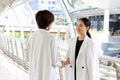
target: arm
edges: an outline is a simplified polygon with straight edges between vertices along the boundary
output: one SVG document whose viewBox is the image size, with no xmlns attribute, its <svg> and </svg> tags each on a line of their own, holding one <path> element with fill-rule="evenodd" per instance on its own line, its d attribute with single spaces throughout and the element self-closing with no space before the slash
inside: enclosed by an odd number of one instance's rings
<svg viewBox="0 0 120 80">
<path fill-rule="evenodd" d="M 66 59 L 61 61 L 62 67 L 62 68 L 69 64 L 70 64 L 70 46 L 67 52 Z"/>
<path fill-rule="evenodd" d="M 30 50 L 29 41 L 30 41 L 28 36 L 27 40 L 26 38 L 24 42 L 25 44 L 25 48 L 24 46 L 25 54 L 25 58 L 27 62 L 29 61 L 31 57 L 30 56 Z"/>
<path fill-rule="evenodd" d="M 71 51 L 72 53 L 71 48 L 73 47 L 71 47 L 73 44 L 73 40 L 74 38 L 71 39 L 67 42 L 69 43 L 67 47 L 68 47 L 66 58 L 65 60 L 61 61 L 62 67 L 66 67 L 64 66 L 71 64 Z"/>
<path fill-rule="evenodd" d="M 53 37 L 51 43 L 51 53 L 52 61 L 52 65 L 55 67 L 57 63 L 57 53 L 58 49 L 57 51 L 58 48 L 57 41 L 55 37 Z"/>
</svg>

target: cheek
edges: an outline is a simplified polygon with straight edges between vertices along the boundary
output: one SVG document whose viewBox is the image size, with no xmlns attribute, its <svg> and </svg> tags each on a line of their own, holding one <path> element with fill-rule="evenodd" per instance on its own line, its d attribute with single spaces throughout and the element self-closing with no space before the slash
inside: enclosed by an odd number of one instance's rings
<svg viewBox="0 0 120 80">
<path fill-rule="evenodd" d="M 76 31 L 78 31 L 78 27 L 76 27 Z"/>
<path fill-rule="evenodd" d="M 87 32 L 87 29 L 85 29 L 81 30 L 85 33 Z"/>
<path fill-rule="evenodd" d="M 80 30 L 80 27 L 77 27 L 76 30 Z"/>
<path fill-rule="evenodd" d="M 77 28 L 76 27 L 76 32 L 79 33 L 81 31 Z"/>
</svg>

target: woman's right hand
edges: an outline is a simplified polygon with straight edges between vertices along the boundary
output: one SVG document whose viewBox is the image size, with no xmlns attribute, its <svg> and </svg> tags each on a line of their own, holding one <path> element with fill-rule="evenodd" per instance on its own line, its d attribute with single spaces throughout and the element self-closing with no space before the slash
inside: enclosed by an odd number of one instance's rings
<svg viewBox="0 0 120 80">
<path fill-rule="evenodd" d="M 61 61 L 62 67 L 62 68 L 69 64 L 70 64 L 70 59 L 68 57 L 64 62 L 63 60 Z"/>
</svg>

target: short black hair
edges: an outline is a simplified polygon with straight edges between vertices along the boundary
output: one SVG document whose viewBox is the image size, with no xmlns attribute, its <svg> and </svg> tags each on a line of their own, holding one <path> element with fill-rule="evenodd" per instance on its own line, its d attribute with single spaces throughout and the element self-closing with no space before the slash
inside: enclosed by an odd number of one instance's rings
<svg viewBox="0 0 120 80">
<path fill-rule="evenodd" d="M 54 15 L 52 14 L 53 13 L 47 10 L 41 10 L 37 12 L 36 16 L 36 20 L 38 27 L 38 28 L 42 29 L 46 29 L 46 27 L 54 21 Z"/>
</svg>

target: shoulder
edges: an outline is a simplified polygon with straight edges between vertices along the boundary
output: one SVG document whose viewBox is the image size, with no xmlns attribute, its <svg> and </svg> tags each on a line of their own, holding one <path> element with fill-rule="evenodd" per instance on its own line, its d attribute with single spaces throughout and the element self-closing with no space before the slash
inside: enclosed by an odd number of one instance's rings
<svg viewBox="0 0 120 80">
<path fill-rule="evenodd" d="M 76 41 L 76 38 L 72 38 L 68 41 L 70 45 L 71 44 L 75 42 L 73 41 Z"/>
<path fill-rule="evenodd" d="M 51 33 L 48 32 L 47 34 L 47 38 L 48 37 L 50 41 L 55 42 L 53 43 L 57 42 L 57 39 L 55 35 Z"/>
<path fill-rule="evenodd" d="M 95 48 L 96 44 L 96 43 L 94 39 L 89 38 L 88 41 L 88 45 L 90 46 L 94 46 Z"/>
<path fill-rule="evenodd" d="M 68 41 L 70 42 L 74 42 L 72 41 L 76 40 L 75 36 L 74 38 L 72 38 Z"/>
<path fill-rule="evenodd" d="M 76 42 L 76 38 L 75 37 L 73 38 L 69 38 L 71 39 L 67 40 L 67 44 L 66 47 L 69 48 L 73 48 L 70 46 L 73 46 Z"/>
<path fill-rule="evenodd" d="M 34 31 L 33 33 L 30 33 L 27 39 L 28 40 L 32 39 L 34 35 Z"/>
</svg>

